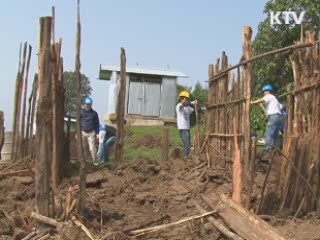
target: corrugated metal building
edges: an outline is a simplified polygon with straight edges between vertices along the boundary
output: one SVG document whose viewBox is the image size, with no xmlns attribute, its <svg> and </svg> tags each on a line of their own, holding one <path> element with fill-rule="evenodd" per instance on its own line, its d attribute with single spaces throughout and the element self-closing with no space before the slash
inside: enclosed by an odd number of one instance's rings
<svg viewBox="0 0 320 240">
<path fill-rule="evenodd" d="M 127 67 L 126 70 L 127 73 L 126 78 L 126 99 L 125 110 L 127 122 L 131 123 L 133 125 L 162 125 L 165 123 L 175 123 L 175 107 L 177 99 L 177 77 L 188 77 L 184 73 L 167 70 L 153 69 L 137 67 Z M 116 119 L 116 111 L 117 97 L 119 92 L 120 76 L 120 66 L 100 65 L 99 79 L 110 81 L 108 100 L 108 112 L 107 116 L 112 119 Z"/>
</svg>

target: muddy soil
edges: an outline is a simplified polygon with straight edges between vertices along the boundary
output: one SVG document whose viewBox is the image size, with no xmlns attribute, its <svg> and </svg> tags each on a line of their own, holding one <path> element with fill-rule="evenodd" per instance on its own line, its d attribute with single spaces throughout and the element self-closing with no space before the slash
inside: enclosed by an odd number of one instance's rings
<svg viewBox="0 0 320 240">
<path fill-rule="evenodd" d="M 88 194 L 85 215 L 85 223 L 94 236 L 98 238 L 108 233 L 117 233 L 106 239 L 129 239 L 128 230 L 159 225 L 176 221 L 182 218 L 199 214 L 194 203 L 201 203 L 201 194 L 222 193 L 230 195 L 231 191 L 231 179 L 228 171 L 217 163 L 213 163 L 211 169 L 206 169 L 205 157 L 188 160 L 173 160 L 166 162 L 156 163 L 147 159 L 139 159 L 133 162 L 121 164 L 115 167 L 107 166 L 102 168 L 89 165 L 87 181 Z M 0 239 L 22 239 L 36 225 L 29 217 L 34 208 L 34 201 L 35 191 L 34 180 L 32 176 L 0 176 Z M 314 214 L 295 220 L 287 213 L 277 213 L 268 209 L 262 214 L 275 215 L 268 219 L 269 223 L 277 228 L 285 236 L 289 239 L 298 240 L 313 240 L 320 239 L 320 217 Z M 135 239 L 223 239 L 218 232 L 203 220 L 196 220 L 187 224 L 183 224 L 154 233 L 141 236 Z M 72 164 L 68 170 L 69 178 L 64 179 L 61 186 L 58 202 L 64 204 L 67 190 L 71 185 L 76 191 L 78 180 L 77 176 L 78 170 L 78 164 Z M 262 162 L 258 162 L 256 167 L 255 182 L 252 205 L 257 201 L 268 165 Z M 0 165 L 0 172 L 17 170 L 25 168 L 22 164 L 8 168 L 8 164 Z M 277 176 L 271 173 L 269 190 L 276 184 Z M 87 239 L 79 231 L 77 239 Z M 61 239 L 62 233 L 51 239 Z M 75 230 L 71 230 L 72 233 L 64 235 L 75 235 Z M 270 200 L 266 200 L 268 207 Z M 72 195 L 74 199 L 77 195 Z"/>
</svg>

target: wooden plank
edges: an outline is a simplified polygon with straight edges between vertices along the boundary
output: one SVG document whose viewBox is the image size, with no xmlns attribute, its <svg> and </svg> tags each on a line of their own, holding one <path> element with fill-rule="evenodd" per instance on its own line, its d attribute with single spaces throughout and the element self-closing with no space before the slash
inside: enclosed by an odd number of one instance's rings
<svg viewBox="0 0 320 240">
<path fill-rule="evenodd" d="M 234 233 L 228 229 L 225 225 L 215 218 L 211 216 L 209 218 L 208 216 L 208 221 L 225 236 L 229 238 L 229 239 L 238 240 L 243 240 L 243 238 Z M 202 215 L 203 214 L 207 212 L 200 206 L 200 205 L 196 204 L 196 207 Z"/>
<path fill-rule="evenodd" d="M 243 238 L 247 240 L 259 240 L 257 239 L 266 240 L 285 240 L 285 238 L 278 233 L 275 229 L 260 218 L 246 209 L 240 206 L 228 197 L 226 195 L 222 195 L 219 197 L 213 194 L 209 196 L 202 195 L 202 197 L 209 206 L 213 209 L 217 209 L 219 215 L 230 229 Z M 223 209 L 223 212 L 218 210 Z"/>
<path fill-rule="evenodd" d="M 126 56 L 125 49 L 121 47 L 121 56 L 120 54 L 121 62 L 120 83 L 120 89 L 118 97 L 117 106 L 117 138 L 115 154 L 116 161 L 122 162 L 123 158 L 123 152 L 125 133 L 124 125 L 125 125 L 124 119 L 125 111 L 125 104 L 126 84 Z"/>
</svg>

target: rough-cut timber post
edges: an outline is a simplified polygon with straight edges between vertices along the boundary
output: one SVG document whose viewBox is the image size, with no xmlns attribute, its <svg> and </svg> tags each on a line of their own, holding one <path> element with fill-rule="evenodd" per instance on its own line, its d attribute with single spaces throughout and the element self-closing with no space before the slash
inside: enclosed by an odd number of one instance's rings
<svg viewBox="0 0 320 240">
<path fill-rule="evenodd" d="M 16 151 L 15 145 L 14 145 L 17 132 L 16 128 L 17 120 L 18 103 L 19 95 L 19 87 L 20 81 L 21 63 L 21 59 L 22 43 L 20 43 L 19 56 L 19 61 L 17 74 L 16 79 L 15 93 L 14 102 L 14 108 L 13 121 L 12 130 L 13 128 L 12 140 L 11 159 L 12 160 L 14 160 L 14 156 Z"/>
<path fill-rule="evenodd" d="M 36 106 L 36 104 L 38 96 L 38 74 L 35 74 L 34 78 L 32 94 L 34 96 L 32 97 L 31 112 L 30 128 L 29 135 L 29 140 L 28 151 L 32 158 L 35 156 L 33 156 L 34 154 L 33 150 L 34 148 L 34 136 L 33 136 L 35 116 Z"/>
<path fill-rule="evenodd" d="M 35 94 L 35 79 L 33 82 L 31 93 L 28 100 L 28 110 L 27 117 L 26 134 L 26 143 L 27 153 L 29 156 L 31 152 L 29 152 L 30 138 L 30 126 L 32 106 L 33 101 Z"/>
<path fill-rule="evenodd" d="M 3 111 L 0 111 L 0 160 L 2 159 L 1 154 L 2 148 L 4 144 L 5 138 L 4 123 L 4 115 Z"/>
<path fill-rule="evenodd" d="M 80 120 L 80 114 L 82 102 L 81 95 L 81 75 L 80 70 L 81 66 L 80 57 L 81 35 L 80 9 L 80 0 L 77 0 L 77 23 L 76 46 L 75 69 L 76 74 L 77 88 L 77 125 L 78 147 L 78 154 L 80 161 L 80 169 L 79 176 L 80 174 L 79 187 L 78 213 L 82 216 L 84 211 L 86 194 L 86 163 L 83 149 L 81 129 Z"/>
<path fill-rule="evenodd" d="M 51 90 L 51 70 L 52 72 L 50 49 L 51 23 L 51 17 L 42 17 L 40 20 L 40 40 L 39 63 L 39 101 L 36 120 L 37 122 L 37 157 L 35 162 L 36 168 L 35 183 L 36 191 L 35 195 L 36 209 L 37 213 L 45 216 L 49 216 L 50 210 L 50 165 L 52 157 L 52 125 L 51 121 L 52 117 Z M 46 229 L 43 224 L 39 224 L 36 230 L 40 233 L 44 232 Z"/>
<path fill-rule="evenodd" d="M 124 136 L 124 124 L 125 104 L 126 84 L 126 58 L 125 49 L 121 47 L 121 62 L 120 83 L 120 89 L 118 97 L 117 106 L 117 141 L 116 145 L 115 156 L 116 160 L 121 162 L 123 159 Z"/>
<path fill-rule="evenodd" d="M 236 119 L 237 118 L 233 118 L 234 134 L 234 148 L 235 154 L 234 153 L 233 173 L 233 189 L 232 198 L 237 204 L 241 205 L 241 197 L 242 185 L 242 181 L 241 174 L 242 176 L 241 159 L 240 149 L 239 147 L 237 134 L 238 130 L 238 125 Z"/>
<path fill-rule="evenodd" d="M 22 116 L 21 121 L 22 119 L 21 130 L 21 137 L 20 141 L 21 149 L 20 149 L 22 158 L 23 157 L 25 157 L 27 148 L 26 147 L 26 131 L 25 126 L 26 120 L 25 122 L 26 108 L 27 95 L 28 83 L 28 78 L 30 66 L 30 64 L 32 49 L 31 45 L 29 45 L 27 62 L 26 65 L 26 73 L 24 79 L 24 84 L 23 82 L 24 88 L 23 98 L 22 107 Z"/>
<path fill-rule="evenodd" d="M 251 163 L 249 167 L 249 180 L 248 178 L 249 184 L 247 194 L 246 204 L 246 208 L 249 209 L 251 208 L 251 196 L 253 184 L 254 174 L 254 168 L 256 155 L 256 151 L 257 139 L 256 137 L 252 142 L 251 155 Z"/>
<path fill-rule="evenodd" d="M 169 131 L 168 127 L 164 127 L 163 130 L 162 147 L 162 160 L 166 161 L 168 160 L 169 150 Z"/>
<path fill-rule="evenodd" d="M 244 166 L 245 186 L 247 190 L 249 185 L 248 179 L 250 174 L 250 165 L 251 167 L 250 158 L 250 142 L 251 138 L 250 115 L 250 105 L 252 94 L 252 81 L 253 77 L 252 64 L 250 63 L 244 66 L 245 73 L 246 89 L 246 91 L 245 124 L 244 135 L 245 133 Z M 244 35 L 244 45 L 243 47 L 245 61 L 252 58 L 252 46 L 251 42 L 252 36 L 252 30 L 250 27 L 246 26 L 243 33 Z"/>
<path fill-rule="evenodd" d="M 21 115 L 21 102 L 23 90 L 23 79 L 26 62 L 27 47 L 27 43 L 25 41 L 23 52 L 22 63 L 21 70 L 18 74 L 17 79 L 17 84 L 15 104 L 16 109 L 15 110 L 14 140 L 13 145 L 14 147 L 12 159 L 16 161 L 19 157 L 20 153 L 20 141 L 21 133 L 20 129 L 21 123 L 20 125 Z"/>
</svg>

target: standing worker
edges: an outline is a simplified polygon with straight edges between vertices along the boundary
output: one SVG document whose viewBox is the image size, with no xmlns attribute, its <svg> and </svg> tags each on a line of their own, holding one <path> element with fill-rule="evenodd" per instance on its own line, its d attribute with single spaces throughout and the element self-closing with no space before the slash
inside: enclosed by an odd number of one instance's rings
<svg viewBox="0 0 320 240">
<path fill-rule="evenodd" d="M 93 101 L 90 97 L 86 97 L 84 101 L 85 106 L 81 113 L 80 118 L 80 120 L 82 132 L 83 141 L 88 142 L 90 151 L 94 165 L 98 165 L 97 157 L 96 142 L 97 137 L 98 139 L 99 127 L 99 120 L 97 112 L 92 109 L 92 105 Z"/>
<path fill-rule="evenodd" d="M 189 92 L 185 91 L 182 91 L 179 95 L 179 100 L 180 102 L 176 105 L 177 123 L 178 130 L 184 146 L 184 154 L 185 158 L 188 158 L 190 153 L 191 144 L 190 139 L 190 114 L 195 111 L 194 110 L 194 106 L 197 105 L 197 100 L 193 101 L 195 102 L 190 102 L 190 96 Z"/>
<path fill-rule="evenodd" d="M 1 154 L 2 148 L 4 144 L 5 137 L 4 124 L 4 115 L 3 111 L 0 111 L 0 160 L 2 159 Z"/>
<path fill-rule="evenodd" d="M 279 148 L 281 144 L 280 140 L 279 133 L 281 129 L 283 121 L 283 119 L 281 111 L 282 106 L 276 97 L 272 94 L 273 90 L 273 89 L 272 85 L 265 85 L 262 90 L 264 94 L 264 97 L 255 101 L 252 101 L 251 104 L 258 104 L 263 103 L 268 119 L 266 133 L 266 147 L 265 149 L 268 154 L 272 149 L 272 145 L 274 145 Z"/>
</svg>

